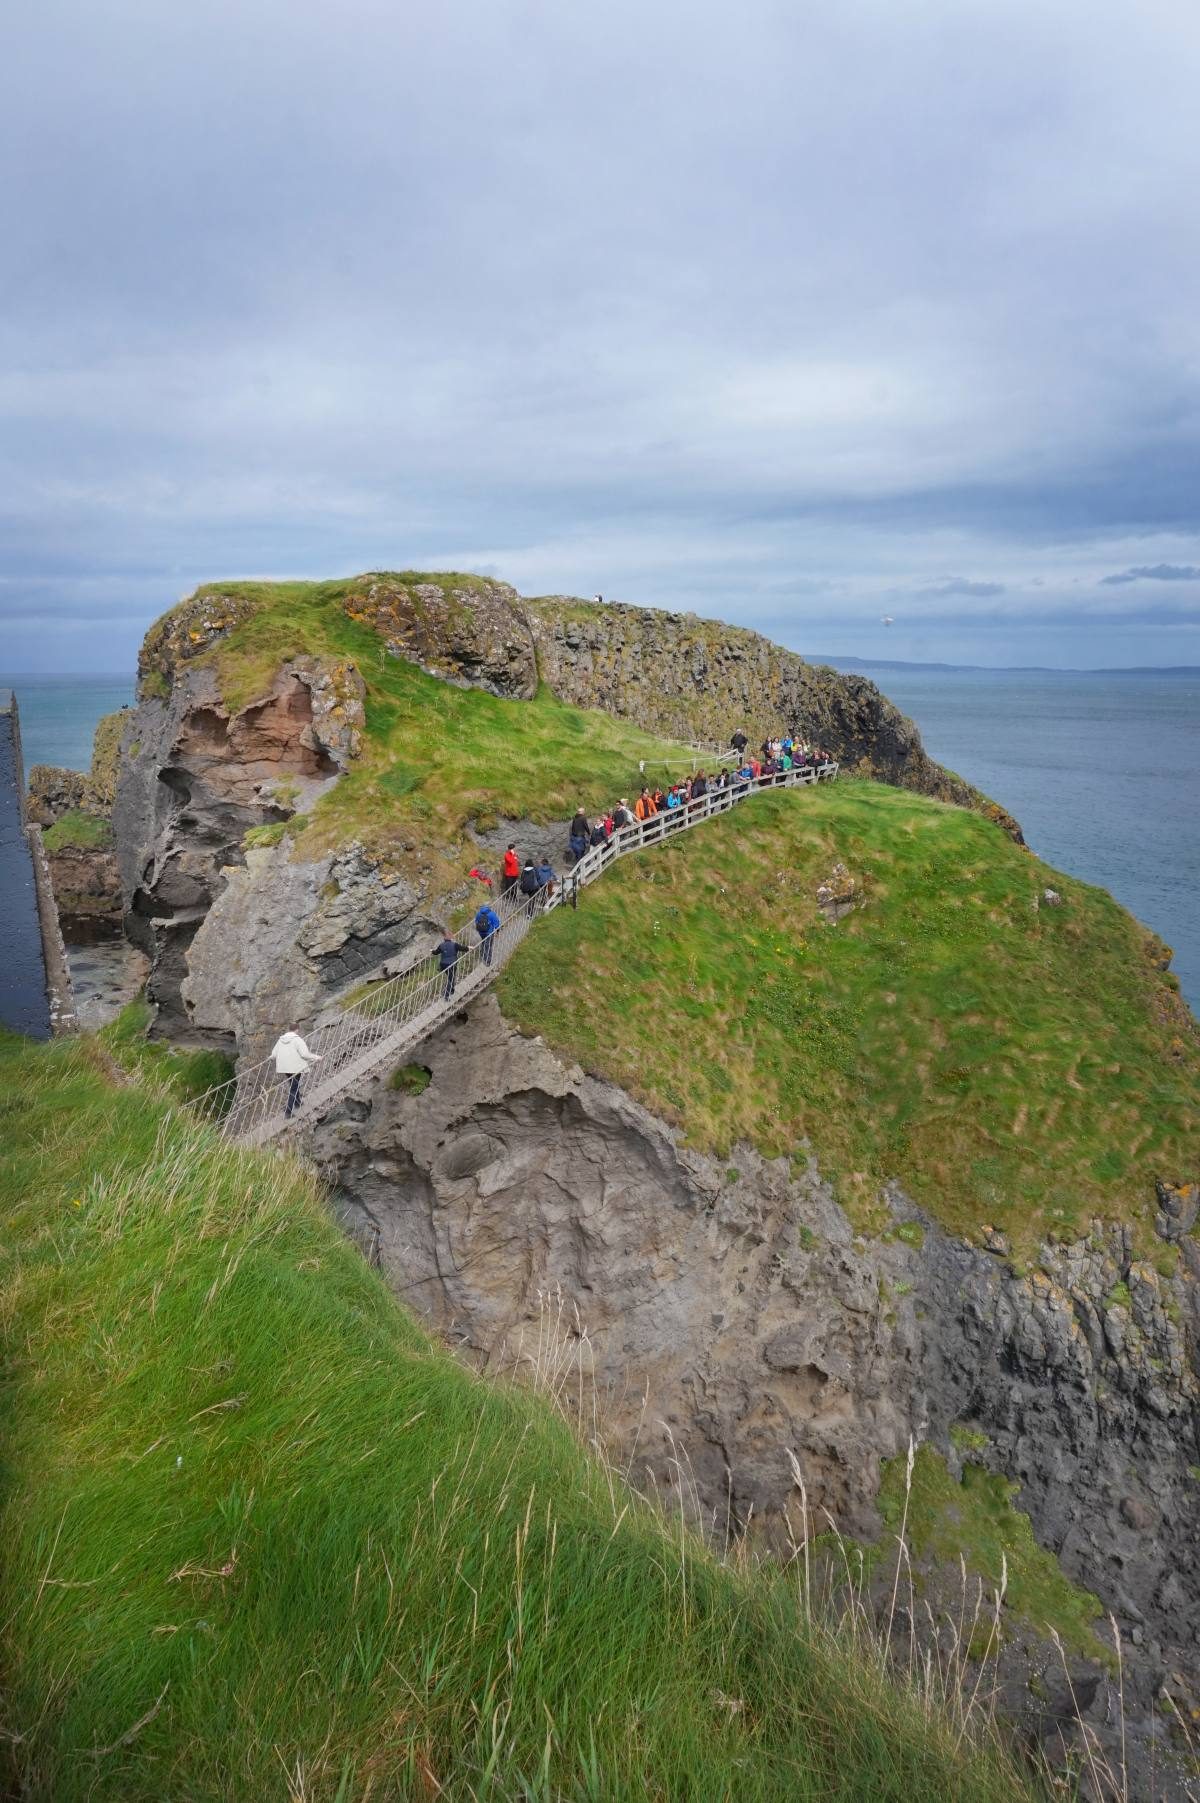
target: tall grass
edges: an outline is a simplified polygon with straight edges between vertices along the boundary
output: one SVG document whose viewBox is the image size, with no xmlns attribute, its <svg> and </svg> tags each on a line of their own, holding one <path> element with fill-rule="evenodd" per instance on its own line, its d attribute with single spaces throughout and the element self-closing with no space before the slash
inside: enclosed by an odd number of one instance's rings
<svg viewBox="0 0 1200 1803">
<path fill-rule="evenodd" d="M 0 1399 L 2 1742 L 11 1790 L 26 1799 L 449 1798 L 1015 1799 L 1029 1792 L 997 1752 L 976 1752 L 954 1722 L 863 1657 L 814 1633 L 790 1575 L 725 1566 L 686 1529 L 670 1525 L 589 1454 L 540 1396 L 473 1378 L 416 1328 L 333 1225 L 308 1175 L 288 1159 L 219 1147 L 155 1095 L 107 1084 L 86 1044 L 39 1048 L 0 1040 L 0 1316 L 6 1355 Z"/>
</svg>

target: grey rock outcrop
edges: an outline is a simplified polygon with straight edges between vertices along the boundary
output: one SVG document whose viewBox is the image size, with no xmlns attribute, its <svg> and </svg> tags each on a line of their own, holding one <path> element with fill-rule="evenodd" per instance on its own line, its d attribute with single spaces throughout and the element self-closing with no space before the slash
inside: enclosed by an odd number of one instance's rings
<svg viewBox="0 0 1200 1803">
<path fill-rule="evenodd" d="M 851 1532 L 872 1531 L 880 1462 L 907 1443 L 917 1329 L 910 1299 L 912 1250 L 899 1241 L 863 1249 L 816 1172 L 767 1162 L 745 1148 L 725 1167 L 679 1145 L 675 1133 L 620 1090 L 563 1064 L 540 1043 L 514 1035 L 489 996 L 421 1050 L 433 1079 L 418 1100 L 376 1083 L 366 1119 L 355 1102 L 314 1130 L 308 1147 L 334 1176 L 349 1225 L 377 1234 L 383 1266 L 419 1312 L 493 1363 L 517 1360 L 538 1340 L 549 1296 L 560 1293 L 586 1327 L 606 1421 L 620 1451 L 667 1489 L 679 1485 L 681 1454 L 703 1514 L 740 1531 L 754 1523 L 779 1548 L 786 1544 L 794 1487 L 784 1447 L 797 1450 L 817 1496 Z"/>
<path fill-rule="evenodd" d="M 406 658 L 431 674 L 460 686 L 478 687 L 500 696 L 529 700 L 536 694 L 538 679 L 537 659 L 530 625 L 518 593 L 506 584 L 483 578 L 447 578 L 437 581 L 373 574 L 357 579 L 340 605 L 351 618 L 368 626 L 381 637 L 392 655 Z"/>
<path fill-rule="evenodd" d="M 145 694 L 127 726 L 113 816 L 125 905 L 125 932 L 153 960 L 146 994 L 158 1006 L 157 1032 L 200 1038 L 180 995 L 191 943 L 227 878 L 227 870 L 244 862 L 243 839 L 250 828 L 284 821 L 308 804 L 347 767 L 358 745 L 362 719 L 362 681 L 348 665 L 331 670 L 315 658 L 299 658 L 283 662 L 260 697 L 234 711 L 224 702 L 213 667 L 202 665 L 180 670 L 165 698 Z"/>
<path fill-rule="evenodd" d="M 222 871 L 222 884 L 193 939 L 180 997 L 193 1032 L 205 1039 L 227 1039 L 249 1060 L 264 1056 L 277 1033 L 289 1025 L 310 1023 L 333 994 L 410 948 L 427 949 L 436 925 L 421 909 L 418 894 L 401 877 L 378 868 L 356 847 L 316 860 L 293 860 L 285 846 L 246 851 L 242 865 Z"/>
</svg>

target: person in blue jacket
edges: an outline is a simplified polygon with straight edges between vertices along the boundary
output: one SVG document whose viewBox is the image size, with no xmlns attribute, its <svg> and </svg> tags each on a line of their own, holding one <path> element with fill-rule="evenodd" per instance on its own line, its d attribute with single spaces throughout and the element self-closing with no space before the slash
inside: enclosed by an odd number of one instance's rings
<svg viewBox="0 0 1200 1803">
<path fill-rule="evenodd" d="M 545 908 L 554 893 L 556 878 L 552 867 L 548 860 L 544 858 L 536 868 L 537 893 L 541 896 L 542 907 Z"/>
<path fill-rule="evenodd" d="M 440 969 L 445 975 L 444 999 L 449 1000 L 454 996 L 456 979 L 456 966 L 459 955 L 468 950 L 465 946 L 455 941 L 448 931 L 438 947 L 437 955 Z"/>
<path fill-rule="evenodd" d="M 482 955 L 483 962 L 489 966 L 492 962 L 493 949 L 492 936 L 500 927 L 500 919 L 491 906 L 485 903 L 478 910 L 474 919 L 475 929 L 481 941 Z"/>
</svg>

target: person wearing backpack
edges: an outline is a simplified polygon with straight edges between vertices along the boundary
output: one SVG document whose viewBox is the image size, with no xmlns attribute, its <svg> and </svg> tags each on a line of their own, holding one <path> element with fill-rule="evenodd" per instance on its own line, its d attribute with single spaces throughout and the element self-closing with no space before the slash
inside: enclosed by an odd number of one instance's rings
<svg viewBox="0 0 1200 1803">
<path fill-rule="evenodd" d="M 556 880 L 554 871 L 548 860 L 543 859 L 536 868 L 535 874 L 537 886 L 536 892 L 540 895 L 543 908 L 547 906 L 555 891 Z"/>
<path fill-rule="evenodd" d="M 459 943 L 447 932 L 440 943 L 437 953 L 439 968 L 445 975 L 444 999 L 448 1001 L 454 996 L 456 982 L 456 965 L 460 954 L 466 953 L 467 947 Z"/>
<path fill-rule="evenodd" d="M 483 964 L 491 965 L 493 952 L 492 937 L 498 930 L 501 923 L 498 915 L 489 905 L 485 904 L 477 911 L 474 920 L 475 929 L 480 939 Z"/>
<path fill-rule="evenodd" d="M 526 862 L 522 871 L 519 881 L 520 892 L 524 897 L 531 898 L 538 894 L 539 885 L 537 873 L 532 862 Z"/>
</svg>

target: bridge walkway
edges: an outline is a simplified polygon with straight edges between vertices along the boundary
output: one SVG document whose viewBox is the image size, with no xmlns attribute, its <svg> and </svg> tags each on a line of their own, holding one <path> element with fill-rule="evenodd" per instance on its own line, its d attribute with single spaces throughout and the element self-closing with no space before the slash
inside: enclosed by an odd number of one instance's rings
<svg viewBox="0 0 1200 1803">
<path fill-rule="evenodd" d="M 460 954 L 450 983 L 445 972 L 430 969 L 429 957 L 410 971 L 381 982 L 335 1020 L 308 1033 L 307 1044 L 322 1060 L 303 1080 L 299 1113 L 287 1114 L 289 1078 L 277 1074 L 270 1056 L 240 1070 L 231 1081 L 213 1088 L 191 1106 L 216 1124 L 224 1137 L 255 1147 L 270 1142 L 300 1120 L 321 1114 L 343 1093 L 383 1063 L 398 1063 L 492 982 L 540 916 L 569 901 L 620 857 L 664 843 L 770 788 L 805 786 L 837 778 L 838 764 L 826 763 L 741 781 L 648 819 L 617 829 L 607 843 L 592 848 L 561 878 L 550 896 L 500 898 L 501 926 L 484 943 L 472 945 Z"/>
</svg>

